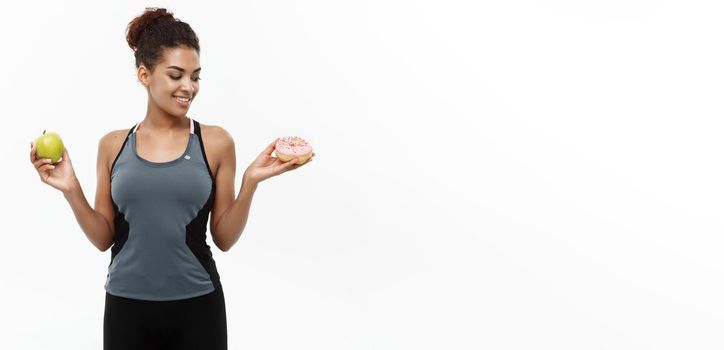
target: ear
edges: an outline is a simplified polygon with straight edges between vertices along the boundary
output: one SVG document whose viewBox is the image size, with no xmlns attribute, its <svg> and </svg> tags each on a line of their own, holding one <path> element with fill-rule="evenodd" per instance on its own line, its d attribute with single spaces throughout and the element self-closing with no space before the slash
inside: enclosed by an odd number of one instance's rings
<svg viewBox="0 0 724 350">
<path fill-rule="evenodd" d="M 143 65 L 138 66 L 137 75 L 138 80 L 143 86 L 148 87 L 150 82 L 150 71 Z"/>
</svg>

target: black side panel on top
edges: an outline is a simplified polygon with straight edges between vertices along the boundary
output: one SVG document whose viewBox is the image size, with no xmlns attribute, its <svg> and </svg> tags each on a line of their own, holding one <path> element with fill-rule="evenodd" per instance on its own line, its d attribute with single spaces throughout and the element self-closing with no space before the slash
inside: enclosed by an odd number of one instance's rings
<svg viewBox="0 0 724 350">
<path fill-rule="evenodd" d="M 127 142 L 129 137 L 136 125 L 135 125 L 130 128 L 128 133 L 127 134 L 122 146 L 118 152 L 112 164 L 112 168 L 111 166 L 110 171 L 112 173 L 113 168 L 124 148 Z"/>
<path fill-rule="evenodd" d="M 206 234 L 209 215 L 214 202 L 215 194 L 215 185 L 212 181 L 212 186 L 211 191 L 206 203 L 200 210 L 196 216 L 186 227 L 186 244 L 200 263 L 208 273 L 215 288 L 220 287 L 220 278 L 209 246 L 206 242 L 207 238 Z"/>
<path fill-rule="evenodd" d="M 113 260 L 123 247 L 128 238 L 129 230 L 129 224 L 125 218 L 125 214 L 119 211 L 117 205 L 113 201 L 113 206 L 115 214 L 114 219 L 114 225 L 115 227 L 113 241 L 114 243 L 111 249 L 111 262 L 109 263 L 109 267 L 112 264 Z"/>
<path fill-rule="evenodd" d="M 194 132 L 198 137 L 202 154 L 210 176 L 215 181 L 213 174 L 210 168 L 208 160 L 206 154 L 201 133 L 201 128 L 199 123 L 195 120 L 194 121 Z"/>
</svg>

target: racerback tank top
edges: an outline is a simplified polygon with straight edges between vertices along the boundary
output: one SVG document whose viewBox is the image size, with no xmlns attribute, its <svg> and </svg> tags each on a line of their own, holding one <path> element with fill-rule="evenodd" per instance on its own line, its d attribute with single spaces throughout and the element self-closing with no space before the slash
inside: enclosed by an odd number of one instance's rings
<svg viewBox="0 0 724 350">
<path fill-rule="evenodd" d="M 159 301 L 187 299 L 211 293 L 221 285 L 210 247 L 206 242 L 206 232 L 209 214 L 214 202 L 215 182 L 206 157 L 201 136 L 199 123 L 190 118 L 189 137 L 185 151 L 176 159 L 166 162 L 152 162 L 140 157 L 136 150 L 136 133 L 139 123 L 130 129 L 123 144 L 112 165 L 111 172 L 111 194 L 114 211 L 114 241 L 105 288 L 109 294 L 133 299 Z"/>
</svg>

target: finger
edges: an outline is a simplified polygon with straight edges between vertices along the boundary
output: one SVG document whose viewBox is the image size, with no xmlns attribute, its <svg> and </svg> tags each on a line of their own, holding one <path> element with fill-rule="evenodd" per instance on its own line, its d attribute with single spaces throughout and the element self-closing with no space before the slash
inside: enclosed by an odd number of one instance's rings
<svg viewBox="0 0 724 350">
<path fill-rule="evenodd" d="M 62 156 L 59 158 L 58 163 L 59 163 L 65 159 L 69 159 L 69 157 L 68 153 L 67 148 L 64 148 L 64 152 Z M 70 163 L 70 160 L 69 161 Z"/>
<path fill-rule="evenodd" d="M 60 163 L 65 159 L 69 159 L 67 149 L 64 148 L 64 151 L 63 156 L 60 157 L 56 163 Z"/>
<path fill-rule="evenodd" d="M 298 158 L 293 158 L 293 159 L 285 163 L 284 166 L 287 170 L 292 169 L 298 166 L 299 160 Z"/>
<path fill-rule="evenodd" d="M 41 172 L 46 172 L 46 171 L 54 169 L 56 167 L 52 164 L 45 164 L 38 168 L 38 171 Z"/>
<path fill-rule="evenodd" d="M 30 158 L 31 162 L 33 162 L 37 159 L 36 154 L 36 149 L 32 142 L 31 141 Z"/>
<path fill-rule="evenodd" d="M 272 152 L 275 150 L 275 146 L 278 139 L 278 138 L 273 141 L 273 142 L 269 144 L 261 154 L 264 155 L 271 156 Z"/>
<path fill-rule="evenodd" d="M 295 158 L 293 159 L 288 161 L 281 164 L 278 168 L 278 172 L 282 173 L 287 171 L 295 165 L 298 160 L 299 159 Z"/>
<path fill-rule="evenodd" d="M 312 161 L 312 159 L 311 157 L 308 159 L 303 163 L 299 164 L 295 164 L 292 168 L 291 170 L 295 170 L 303 166 L 304 166 Z"/>
<path fill-rule="evenodd" d="M 309 157 L 304 163 L 299 164 L 295 164 L 293 167 L 293 169 L 296 169 L 305 165 L 311 162 L 312 162 L 313 158 Z"/>
<path fill-rule="evenodd" d="M 46 164 L 48 164 L 52 162 L 52 160 L 48 158 L 39 158 L 41 159 L 36 159 L 36 161 L 32 164 L 39 170 L 40 167 Z"/>
</svg>

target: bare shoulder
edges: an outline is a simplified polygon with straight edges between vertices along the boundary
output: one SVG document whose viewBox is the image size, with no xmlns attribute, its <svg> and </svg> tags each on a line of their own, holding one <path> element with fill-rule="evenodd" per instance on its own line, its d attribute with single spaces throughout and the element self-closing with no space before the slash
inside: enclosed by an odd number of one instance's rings
<svg viewBox="0 0 724 350">
<path fill-rule="evenodd" d="M 222 143 L 229 142 L 233 142 L 233 139 L 231 135 L 227 130 L 222 127 L 218 125 L 204 124 L 198 123 L 201 127 L 201 131 L 204 142 L 217 142 Z"/>
<path fill-rule="evenodd" d="M 215 175 L 221 162 L 228 157 L 234 155 L 234 141 L 232 136 L 226 129 L 221 126 L 208 124 L 199 124 L 205 152 L 207 156 L 212 171 Z"/>
<path fill-rule="evenodd" d="M 125 129 L 120 129 L 111 131 L 105 134 L 99 141 L 98 157 L 99 161 L 103 161 L 106 166 L 109 170 L 115 157 L 120 151 L 122 147 L 130 128 Z"/>
</svg>

